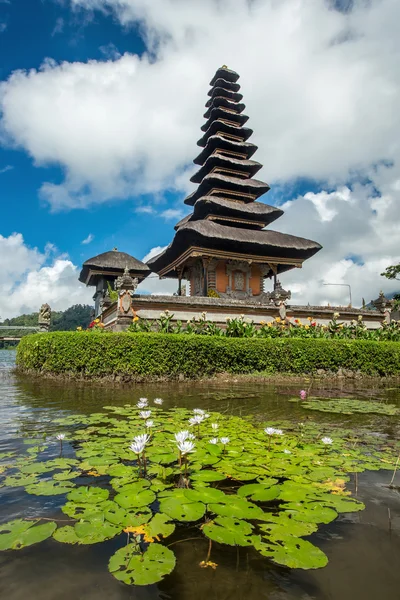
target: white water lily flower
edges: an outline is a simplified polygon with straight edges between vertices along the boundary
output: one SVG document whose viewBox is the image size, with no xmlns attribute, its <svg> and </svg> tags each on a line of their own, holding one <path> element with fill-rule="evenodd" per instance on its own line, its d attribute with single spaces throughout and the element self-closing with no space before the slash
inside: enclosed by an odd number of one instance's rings
<svg viewBox="0 0 400 600">
<path fill-rule="evenodd" d="M 210 414 L 206 413 L 204 413 L 203 416 L 204 419 L 206 419 L 210 417 Z"/>
<path fill-rule="evenodd" d="M 134 453 L 138 454 L 138 455 L 142 453 L 144 449 L 146 444 L 138 441 L 134 441 L 130 446 L 130 448 Z"/>
<path fill-rule="evenodd" d="M 333 442 L 332 438 L 326 436 L 326 437 L 321 438 L 322 443 L 329 445 L 333 443 Z"/>
<path fill-rule="evenodd" d="M 230 438 L 228 437 L 221 437 L 220 440 L 220 442 L 224 445 L 228 444 L 230 440 Z"/>
<path fill-rule="evenodd" d="M 147 399 L 141 399 L 136 403 L 137 408 L 142 409 L 147 407 L 148 406 L 148 402 Z"/>
<path fill-rule="evenodd" d="M 275 432 L 274 430 L 275 435 L 283 435 L 283 430 L 275 428 Z"/>
<path fill-rule="evenodd" d="M 151 415 L 151 411 L 149 410 L 147 411 L 141 411 L 139 414 L 140 417 L 144 419 L 148 419 Z"/>
<path fill-rule="evenodd" d="M 218 442 L 218 438 L 213 438 L 211 439 L 210 439 L 208 443 L 213 444 L 217 444 Z"/>
<path fill-rule="evenodd" d="M 289 449 L 284 449 L 283 451 L 284 453 L 289 455 L 290 453 L 291 455 L 291 451 L 287 450 Z"/>
<path fill-rule="evenodd" d="M 182 430 L 175 434 L 174 435 L 176 442 L 180 443 L 188 439 L 189 435 L 189 431 L 185 430 Z"/>
<path fill-rule="evenodd" d="M 194 451 L 195 449 L 195 444 L 191 441 L 187 440 L 183 440 L 185 441 L 182 441 L 177 444 L 178 448 L 182 454 L 183 455 L 187 454 Z"/>
<path fill-rule="evenodd" d="M 193 413 L 198 415 L 204 415 L 205 413 L 206 412 L 202 409 L 195 408 L 197 409 L 193 409 Z"/>
<path fill-rule="evenodd" d="M 61 441 L 65 439 L 65 434 L 59 433 L 61 434 L 57 434 L 56 439 L 60 441 Z"/>
<path fill-rule="evenodd" d="M 264 429 L 264 432 L 268 435 L 274 435 L 275 433 L 275 428 L 271 427 L 268 427 Z"/>
<path fill-rule="evenodd" d="M 192 425 L 199 425 L 204 419 L 203 415 L 200 415 L 198 414 L 193 417 L 189 419 L 189 424 Z"/>
<path fill-rule="evenodd" d="M 139 443 L 142 444 L 146 445 L 150 439 L 150 436 L 147 434 L 142 434 L 134 437 L 134 441 Z"/>
<path fill-rule="evenodd" d="M 163 403 L 163 399 L 159 398 L 155 398 L 157 399 L 154 399 L 154 404 L 158 405 L 162 405 Z"/>
<path fill-rule="evenodd" d="M 211 425 L 213 430 L 216 430 L 214 431 L 218 430 L 219 426 L 218 423 L 212 423 Z"/>
<path fill-rule="evenodd" d="M 146 427 L 148 428 L 152 428 L 154 425 L 154 421 L 152 420 L 147 420 L 145 423 Z"/>
<path fill-rule="evenodd" d="M 195 440 L 196 438 L 196 436 L 194 434 L 190 433 L 189 433 L 187 437 L 188 440 Z"/>
</svg>

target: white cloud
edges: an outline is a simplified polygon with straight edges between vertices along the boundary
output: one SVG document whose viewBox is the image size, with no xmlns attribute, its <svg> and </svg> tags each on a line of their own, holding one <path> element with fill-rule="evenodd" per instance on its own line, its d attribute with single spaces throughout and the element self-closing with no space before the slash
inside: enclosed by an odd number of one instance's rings
<svg viewBox="0 0 400 600">
<path fill-rule="evenodd" d="M 299 175 L 345 181 L 350 169 L 366 168 L 382 158 L 398 161 L 400 73 L 397 67 L 400 44 L 396 23 L 400 18 L 400 6 L 397 0 L 382 0 L 378 3 L 355 3 L 354 9 L 346 15 L 332 10 L 328 2 L 317 0 L 283 0 L 279 3 L 263 0 L 196 0 L 184 3 L 180 0 L 73 0 L 73 5 L 90 9 L 112 7 L 123 25 L 140 23 L 150 52 L 142 57 L 127 54 L 115 60 L 57 64 L 49 59 L 39 71 L 17 71 L 1 87 L 0 100 L 3 111 L 3 130 L 13 142 L 27 150 L 38 164 L 60 164 L 65 169 L 65 181 L 59 185 L 48 182 L 43 185 L 42 195 L 54 209 L 86 206 L 91 203 L 142 193 L 154 193 L 183 184 L 181 176 L 196 153 L 196 144 L 209 80 L 218 65 L 225 63 L 239 71 L 250 122 L 255 131 L 254 140 L 260 147 L 257 158 L 267 165 L 264 177 L 274 183 Z"/>
<path fill-rule="evenodd" d="M 40 70 L 16 71 L 0 88 L 3 138 L 27 151 L 38 165 L 60 164 L 66 172 L 63 183 L 44 182 L 41 193 L 54 210 L 88 205 L 140 194 L 153 194 L 153 203 L 135 210 L 163 214 L 176 208 L 159 209 L 165 188 L 185 192 L 190 190 L 191 161 L 197 153 L 208 82 L 218 65 L 227 64 L 241 74 L 242 90 L 258 150 L 255 158 L 267 166 L 259 174 L 277 188 L 301 175 L 326 183 L 326 192 L 305 195 L 286 206 L 286 214 L 274 227 L 322 242 L 324 249 L 301 270 L 282 276 L 283 283 L 292 286 L 296 302 L 346 301 L 346 288 L 322 287 L 321 280 L 352 283 L 354 303 L 377 293 L 381 286 L 389 292 L 395 284 L 378 277 L 385 266 L 400 259 L 395 243 L 399 226 L 400 136 L 400 84 L 398 23 L 400 19 L 399 0 L 355 1 L 353 9 L 345 14 L 332 10 L 331 3 L 318 0 L 191 0 L 70 0 L 74 6 L 90 10 L 112 8 L 123 26 L 140 25 L 150 52 L 142 56 L 113 54 L 112 60 L 57 64 L 49 59 Z M 370 183 L 354 185 L 352 192 L 345 185 L 349 178 Z"/>
<path fill-rule="evenodd" d="M 6 165 L 5 167 L 1 168 L 0 169 L 0 174 L 2 174 L 14 169 L 15 168 L 11 165 Z"/>
<path fill-rule="evenodd" d="M 302 304 L 334 304 L 347 305 L 349 301 L 348 287 L 324 286 L 323 283 L 350 284 L 354 306 L 361 306 L 363 297 L 367 303 L 372 299 L 376 299 L 381 288 L 385 293 L 400 291 L 400 282 L 386 280 L 380 275 L 388 265 L 399 263 L 398 235 L 400 219 L 400 187 L 384 181 L 389 175 L 384 168 L 377 176 L 382 192 L 382 197 L 376 197 L 371 185 L 357 186 L 351 191 L 346 187 L 331 193 L 308 194 L 284 205 L 285 213 L 272 228 L 317 240 L 323 245 L 323 249 L 316 255 L 304 263 L 302 270 L 294 270 L 282 275 L 281 280 L 284 287 L 293 290 L 291 303 Z"/>
<path fill-rule="evenodd" d="M 79 270 L 72 262 L 61 255 L 54 255 L 55 248 L 48 243 L 43 254 L 36 248 L 31 248 L 26 245 L 20 232 L 6 237 L 0 236 L 0 319 L 9 318 L 24 313 L 38 311 L 42 303 L 48 302 L 53 310 L 63 310 L 74 304 L 81 303 L 92 304 L 92 291 L 78 282 Z"/>
<path fill-rule="evenodd" d="M 169 221 L 171 220 L 176 221 L 181 220 L 184 215 L 186 211 L 183 209 L 178 209 L 170 208 L 161 212 L 160 215 L 164 220 Z"/>
<path fill-rule="evenodd" d="M 143 257 L 142 262 L 146 262 L 152 258 L 156 256 L 162 252 L 168 247 L 166 246 L 156 246 L 158 247 L 154 247 Z"/>
<path fill-rule="evenodd" d="M 64 28 L 64 19 L 60 17 L 61 18 L 57 18 L 56 21 L 55 25 L 51 33 L 52 38 L 53 37 L 58 34 L 62 33 Z"/>
<path fill-rule="evenodd" d="M 89 235 L 83 240 L 82 240 L 81 244 L 88 244 L 92 242 L 95 236 L 93 234 L 89 233 Z"/>
<path fill-rule="evenodd" d="M 3 22 L 1 23 L 0 24 L 0 34 L 4 32 L 5 30 L 6 32 L 7 27 L 7 23 Z"/>
</svg>

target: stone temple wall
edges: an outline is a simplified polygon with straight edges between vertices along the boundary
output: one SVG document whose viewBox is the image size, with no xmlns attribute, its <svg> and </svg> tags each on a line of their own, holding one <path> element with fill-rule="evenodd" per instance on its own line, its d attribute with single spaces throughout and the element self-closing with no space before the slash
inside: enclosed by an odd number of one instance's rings
<svg viewBox="0 0 400 600">
<path fill-rule="evenodd" d="M 159 318 L 161 312 L 169 311 L 173 315 L 173 321 L 180 321 L 185 322 L 194 318 L 199 319 L 204 311 L 207 319 L 223 327 L 226 323 L 227 318 L 236 318 L 242 315 L 246 318 L 257 323 L 272 321 L 277 317 L 286 315 L 289 319 L 299 319 L 304 322 L 309 316 L 319 324 L 328 324 L 335 312 L 340 314 L 339 321 L 346 323 L 356 319 L 361 315 L 366 326 L 371 329 L 379 328 L 385 317 L 383 313 L 376 310 L 369 310 L 346 307 L 306 306 L 288 305 L 284 307 L 273 304 L 263 304 L 250 300 L 229 299 L 181 296 L 161 296 L 139 295 L 134 294 L 128 297 L 125 302 L 115 302 L 106 308 L 101 315 L 105 327 L 118 331 L 126 330 L 135 315 L 142 319 L 154 320 Z"/>
</svg>

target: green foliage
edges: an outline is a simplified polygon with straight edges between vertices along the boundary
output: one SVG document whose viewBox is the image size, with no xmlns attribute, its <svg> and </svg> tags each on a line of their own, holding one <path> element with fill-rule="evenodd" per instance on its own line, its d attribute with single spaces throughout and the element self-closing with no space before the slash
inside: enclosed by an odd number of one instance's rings
<svg viewBox="0 0 400 600">
<path fill-rule="evenodd" d="M 40 519 L 28 521 L 19 519 L 0 525 L 0 550 L 6 550 L 10 549 L 17 550 L 45 540 L 52 535 L 56 528 L 56 523 L 52 522 L 48 522 L 40 525 L 37 524 Z"/>
<path fill-rule="evenodd" d="M 351 415 L 357 413 L 386 415 L 391 416 L 398 415 L 400 411 L 394 404 L 386 404 L 381 402 L 346 398 L 320 398 L 308 397 L 306 401 L 301 401 L 301 406 L 306 409 L 324 412 L 343 414 Z M 298 398 L 290 400 L 294 402 L 300 402 Z"/>
<path fill-rule="evenodd" d="M 129 544 L 118 550 L 111 558 L 109 564 L 109 570 L 117 579 L 127 584 L 146 585 L 156 583 L 173 570 L 175 566 L 175 555 L 171 550 L 159 544 L 152 544 L 145 552 L 141 552 L 136 544 Z"/>
<path fill-rule="evenodd" d="M 400 281 L 400 262 L 399 264 L 390 266 L 386 268 L 384 272 L 380 274 L 390 280 L 399 279 Z"/>
<path fill-rule="evenodd" d="M 70 307 L 64 311 L 52 311 L 51 318 L 50 330 L 55 331 L 74 331 L 79 326 L 86 329 L 92 318 L 93 312 L 93 306 L 77 304 Z M 23 330 L 18 330 L 18 326 L 27 326 L 38 327 L 38 311 L 30 314 L 24 314 L 13 318 L 5 319 L 0 325 L 9 326 L 15 326 L 17 329 L 7 331 L 7 335 L 12 336 L 13 331 L 17 336 L 24 334 Z"/>
<path fill-rule="evenodd" d="M 178 333 L 247 338 L 259 337 L 264 338 L 291 338 L 314 339 L 359 339 L 379 341 L 400 341 L 400 322 L 393 321 L 388 325 L 384 320 L 378 329 L 368 329 L 363 321 L 362 315 L 349 323 L 339 322 L 339 313 L 334 313 L 332 318 L 328 325 L 320 325 L 309 316 L 304 324 L 300 319 L 289 319 L 283 320 L 278 317 L 268 322 L 261 321 L 259 325 L 241 315 L 237 318 L 227 318 L 225 329 L 208 320 L 204 311 L 199 318 L 194 317 L 183 326 L 182 321 L 173 322 L 174 315 L 167 310 L 161 314 L 158 320 L 141 319 L 136 316 L 127 331 L 131 332 Z"/>
<path fill-rule="evenodd" d="M 52 313 L 51 330 L 54 331 L 75 331 L 78 326 L 86 329 L 93 318 L 93 307 L 88 305 L 82 305 L 78 304 L 70 307 L 64 311 L 61 311 L 57 313 Z"/>
<path fill-rule="evenodd" d="M 110 282 L 107 282 L 108 294 L 112 302 L 116 302 L 118 299 L 118 291 L 112 288 Z"/>
<path fill-rule="evenodd" d="M 192 378 L 211 375 L 222 372 L 239 373 L 315 373 L 319 368 L 333 373 L 343 368 L 371 375 L 397 375 L 400 371 L 400 343 L 337 339 L 257 338 L 243 339 L 201 335 L 139 333 L 110 333 L 106 336 L 100 332 L 58 332 L 32 335 L 21 340 L 17 352 L 17 365 L 22 369 L 54 374 L 90 377 L 121 376 L 138 380 L 148 378 L 166 377 L 175 378 L 181 375 Z"/>
<path fill-rule="evenodd" d="M 68 441 L 76 451 L 76 458 L 43 459 L 43 450 L 36 440 L 27 440 L 26 451 L 20 455 L 6 453 L 5 486 L 24 486 L 27 493 L 52 495 L 65 486 L 66 500 L 60 509 L 71 518 L 71 524 L 57 528 L 54 522 L 40 524 L 35 520 L 15 520 L 0 526 L 0 550 L 17 549 L 45 540 L 52 535 L 57 542 L 75 545 L 97 544 L 120 536 L 118 543 L 127 543 L 110 557 L 109 570 L 119 580 L 127 584 L 148 585 L 159 581 L 175 568 L 174 551 L 159 543 L 173 534 L 182 542 L 187 536 L 186 523 L 193 523 L 192 531 L 214 542 L 234 546 L 251 546 L 263 556 L 278 564 L 293 568 L 311 569 L 323 567 L 328 563 L 325 554 L 304 537 L 317 531 L 319 525 L 332 522 L 340 514 L 364 510 L 364 504 L 351 497 L 345 486 L 349 474 L 367 469 L 395 469 L 399 447 L 376 436 L 360 433 L 356 445 L 353 431 L 335 428 L 332 444 L 325 445 L 321 436 L 326 432 L 321 425 L 308 424 L 306 429 L 287 423 L 271 445 L 263 428 L 239 417 L 216 413 L 202 416 L 201 432 L 194 426 L 192 437 L 194 446 L 186 457 L 179 451 L 173 434 L 190 428 L 190 411 L 177 408 L 166 411 L 157 407 L 151 408 L 152 433 L 141 452 L 130 448 L 133 436 L 144 433 L 144 421 L 137 406 L 126 405 L 122 407 L 105 407 L 104 411 L 88 415 L 72 415 L 57 419 L 58 428 L 68 430 Z M 230 440 L 210 445 L 209 438 L 214 437 L 213 422 L 219 422 L 218 435 Z M 60 472 L 75 482 L 59 481 Z M 58 452 L 59 444 L 55 439 L 49 441 Z"/>
</svg>

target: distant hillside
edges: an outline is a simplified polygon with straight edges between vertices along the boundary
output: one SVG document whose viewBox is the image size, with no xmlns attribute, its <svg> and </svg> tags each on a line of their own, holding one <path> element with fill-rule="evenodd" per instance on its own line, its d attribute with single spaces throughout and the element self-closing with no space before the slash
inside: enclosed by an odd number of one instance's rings
<svg viewBox="0 0 400 600">
<path fill-rule="evenodd" d="M 53 311 L 51 317 L 50 331 L 65 331 L 74 330 L 79 326 L 86 329 L 93 317 L 94 310 L 93 306 L 77 304 L 63 311 Z M 9 326 L 38 326 L 38 318 L 39 312 L 29 314 L 24 314 L 10 319 L 6 319 L 0 323 L 0 325 Z"/>
</svg>

